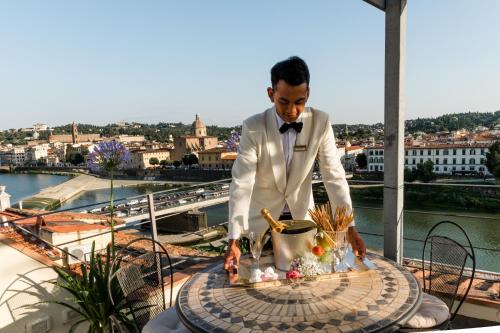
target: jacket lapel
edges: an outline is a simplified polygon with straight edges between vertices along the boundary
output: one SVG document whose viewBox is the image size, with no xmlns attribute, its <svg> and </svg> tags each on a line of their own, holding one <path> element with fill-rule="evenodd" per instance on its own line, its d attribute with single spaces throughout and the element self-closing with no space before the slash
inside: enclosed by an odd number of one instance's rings
<svg viewBox="0 0 500 333">
<path fill-rule="evenodd" d="M 313 164 L 315 160 L 308 157 L 312 152 L 310 138 L 313 132 L 314 121 L 312 109 L 308 107 L 304 111 L 301 116 L 303 124 L 303 129 L 297 136 L 295 146 L 306 146 L 306 150 L 294 150 L 291 163 L 290 161 L 290 169 L 289 176 L 287 180 L 285 194 L 288 194 L 297 188 L 298 184 L 300 184 L 308 173 L 310 166 L 305 164 L 305 161 L 312 161 Z"/>
<path fill-rule="evenodd" d="M 275 112 L 276 112 L 274 107 L 266 110 L 266 123 L 267 143 L 266 141 L 267 148 L 270 154 L 270 159 L 275 180 L 278 190 L 283 193 L 285 192 L 286 184 L 286 177 L 285 160 L 282 141 L 277 124 Z"/>
</svg>

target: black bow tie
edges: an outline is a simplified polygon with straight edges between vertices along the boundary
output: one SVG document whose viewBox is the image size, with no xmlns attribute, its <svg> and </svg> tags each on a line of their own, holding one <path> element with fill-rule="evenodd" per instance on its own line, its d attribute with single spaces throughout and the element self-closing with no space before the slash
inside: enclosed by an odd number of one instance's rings
<svg viewBox="0 0 500 333">
<path fill-rule="evenodd" d="M 284 123 L 279 129 L 280 133 L 282 133 L 282 134 L 289 130 L 291 128 L 292 128 L 298 133 L 300 133 L 303 127 L 303 123 L 301 122 L 294 122 L 290 123 Z"/>
</svg>

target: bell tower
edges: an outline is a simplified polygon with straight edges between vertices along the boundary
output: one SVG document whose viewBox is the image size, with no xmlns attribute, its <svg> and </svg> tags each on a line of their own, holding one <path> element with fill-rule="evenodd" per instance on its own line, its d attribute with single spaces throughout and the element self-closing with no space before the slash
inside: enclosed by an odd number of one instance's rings
<svg viewBox="0 0 500 333">
<path fill-rule="evenodd" d="M 76 123 L 74 121 L 72 124 L 72 140 L 73 144 L 79 143 L 78 142 L 78 128 Z"/>
</svg>

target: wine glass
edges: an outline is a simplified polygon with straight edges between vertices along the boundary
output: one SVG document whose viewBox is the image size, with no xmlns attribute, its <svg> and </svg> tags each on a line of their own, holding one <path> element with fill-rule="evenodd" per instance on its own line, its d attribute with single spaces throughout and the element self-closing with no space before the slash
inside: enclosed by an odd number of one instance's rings
<svg viewBox="0 0 500 333">
<path fill-rule="evenodd" d="M 256 262 L 257 270 L 259 267 L 259 262 L 263 247 L 263 242 L 262 238 L 258 233 L 254 232 L 250 232 L 248 236 L 249 236 L 250 245 L 250 249 L 252 256 Z"/>
<path fill-rule="evenodd" d="M 335 247 L 335 252 L 339 260 L 339 264 L 337 265 L 336 266 L 336 271 L 340 272 L 344 272 L 348 270 L 348 266 L 345 262 L 344 264 L 344 259 L 347 253 L 349 244 L 348 245 L 347 234 L 347 230 L 343 231 L 337 231 L 334 233 Z"/>
</svg>

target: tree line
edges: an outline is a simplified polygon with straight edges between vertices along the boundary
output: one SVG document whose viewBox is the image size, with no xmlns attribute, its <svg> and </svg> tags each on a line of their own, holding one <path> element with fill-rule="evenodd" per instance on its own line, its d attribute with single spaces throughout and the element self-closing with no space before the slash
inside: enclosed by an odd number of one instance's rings
<svg viewBox="0 0 500 333">
<path fill-rule="evenodd" d="M 78 124 L 78 131 L 82 134 L 98 133 L 105 137 L 121 135 L 143 135 L 147 140 L 161 142 L 168 142 L 170 136 L 177 137 L 192 134 L 192 125 L 179 122 L 173 123 L 160 122 L 156 124 L 134 123 L 127 123 L 122 125 L 110 124 L 103 126 L 88 124 Z M 433 118 L 419 118 L 405 121 L 406 132 L 413 133 L 418 132 L 433 133 L 441 131 L 451 131 L 463 128 L 471 131 L 480 125 L 490 129 L 497 124 L 500 124 L 500 111 L 493 112 L 473 112 L 448 114 Z M 366 139 L 373 136 L 377 140 L 383 138 L 383 123 L 377 123 L 372 125 L 360 124 L 351 125 L 341 124 L 336 124 L 332 126 L 337 138 L 342 139 L 356 138 L 361 139 Z M 0 143 L 25 144 L 25 137 L 30 136 L 31 132 L 23 132 L 19 129 L 0 131 Z M 207 135 L 215 136 L 220 140 L 226 139 L 232 131 L 241 132 L 241 125 L 230 127 L 211 125 L 207 127 Z M 52 129 L 52 134 L 71 134 L 71 124 L 57 126 Z M 42 131 L 38 133 L 41 140 L 48 139 L 50 131 Z"/>
</svg>

